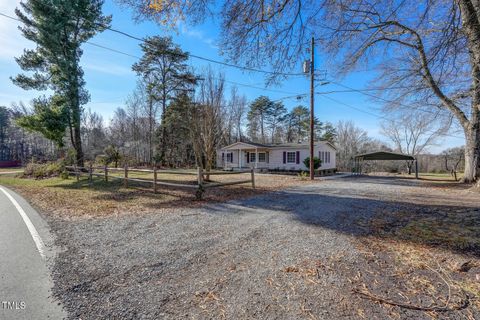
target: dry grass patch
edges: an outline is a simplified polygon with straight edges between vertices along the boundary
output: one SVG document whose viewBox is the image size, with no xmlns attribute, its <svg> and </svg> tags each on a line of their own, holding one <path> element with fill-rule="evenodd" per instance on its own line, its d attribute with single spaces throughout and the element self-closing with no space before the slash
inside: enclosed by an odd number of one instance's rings
<svg viewBox="0 0 480 320">
<path fill-rule="evenodd" d="M 11 187 L 23 195 L 34 205 L 45 212 L 66 218 L 103 216 L 115 214 L 129 214 L 169 211 L 190 207 L 196 207 L 213 202 L 220 202 L 247 197 L 270 191 L 273 191 L 311 182 L 302 180 L 297 176 L 256 175 L 256 188 L 252 189 L 251 184 L 246 184 L 213 188 L 206 191 L 203 202 L 195 200 L 195 189 L 190 189 L 159 186 L 157 194 L 153 193 L 153 189 L 151 183 L 141 183 L 129 181 L 129 188 L 123 188 L 123 179 L 116 179 L 109 174 L 111 180 L 106 182 L 100 177 L 94 178 L 94 183 L 90 186 L 87 179 L 83 177 L 78 181 L 74 178 L 66 179 L 54 178 L 39 180 L 27 179 L 9 176 L 0 176 L 0 184 Z M 197 176 L 168 174 L 158 174 L 159 180 L 173 183 L 194 184 Z M 211 176 L 212 182 L 223 182 L 249 179 L 250 174 L 229 175 Z M 150 173 L 131 172 L 128 177 L 148 179 L 154 178 Z M 122 172 L 111 173 L 115 176 L 122 177 Z"/>
<path fill-rule="evenodd" d="M 381 210 L 371 219 L 358 221 L 359 226 L 369 235 L 359 243 L 359 249 L 364 253 L 367 264 L 363 273 L 352 281 L 356 293 L 375 303 L 379 303 L 389 308 L 420 310 L 433 319 L 461 315 L 467 319 L 476 319 L 480 317 L 480 211 L 478 207 L 468 206 L 464 207 L 432 204 L 425 206 L 418 205 L 396 211 Z"/>
</svg>

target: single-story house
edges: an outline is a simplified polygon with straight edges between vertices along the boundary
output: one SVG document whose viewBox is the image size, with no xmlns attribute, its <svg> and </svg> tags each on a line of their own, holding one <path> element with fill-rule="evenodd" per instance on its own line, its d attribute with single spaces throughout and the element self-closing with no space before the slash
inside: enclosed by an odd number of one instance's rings
<svg viewBox="0 0 480 320">
<path fill-rule="evenodd" d="M 276 144 L 263 144 L 247 142 L 237 142 L 217 150 L 217 167 L 225 169 L 243 169 L 252 168 L 259 169 L 293 171 L 308 170 L 303 162 L 310 154 L 310 145 L 308 142 Z M 331 143 L 327 141 L 317 141 L 314 145 L 314 153 L 321 161 L 321 165 L 320 170 L 336 170 L 336 147 Z"/>
</svg>

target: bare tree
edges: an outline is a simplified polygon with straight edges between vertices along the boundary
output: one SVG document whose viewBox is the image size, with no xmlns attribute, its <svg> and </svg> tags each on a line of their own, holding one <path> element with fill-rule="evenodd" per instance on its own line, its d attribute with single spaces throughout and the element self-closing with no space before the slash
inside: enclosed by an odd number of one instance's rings
<svg viewBox="0 0 480 320">
<path fill-rule="evenodd" d="M 208 172 L 215 166 L 216 155 L 216 151 L 219 145 L 222 135 L 222 115 L 225 104 L 224 93 L 225 87 L 225 83 L 223 74 L 215 75 L 210 68 L 206 73 L 204 79 L 200 85 L 198 97 L 198 102 L 194 105 L 195 110 L 194 114 L 196 118 L 191 120 L 195 122 L 193 132 L 199 137 L 194 137 L 196 154 L 198 164 L 204 162 L 204 167 L 207 173 L 207 181 L 209 178 Z"/>
<path fill-rule="evenodd" d="M 465 136 L 465 182 L 473 182 L 480 174 L 480 5 L 474 0 L 440 1 L 348 0 L 342 1 L 286 0 L 282 1 L 272 0 L 249 1 L 245 0 L 226 0 L 221 7 L 222 27 L 222 50 L 235 62 L 245 62 L 250 66 L 271 66 L 276 72 L 298 68 L 298 63 L 306 53 L 310 36 L 315 37 L 331 60 L 343 73 L 361 65 L 379 70 L 377 82 L 389 88 L 387 95 L 394 99 L 396 106 L 410 109 L 420 109 L 427 113 L 441 110 L 453 117 Z M 211 0 L 163 0 L 161 6 L 148 7 L 147 2 L 134 2 L 138 15 L 170 23 L 178 17 L 188 17 L 194 23 L 202 20 L 217 1 Z M 133 0 L 123 0 L 131 5 Z"/>
<path fill-rule="evenodd" d="M 461 164 L 464 160 L 464 155 L 463 148 L 459 147 L 454 147 L 456 148 L 450 148 L 446 150 L 444 150 L 441 154 L 444 160 L 445 169 L 446 171 L 451 173 L 451 174 L 457 182 L 457 175 L 458 169 Z"/>
<path fill-rule="evenodd" d="M 360 153 L 367 152 L 365 147 L 371 140 L 366 131 L 360 128 L 356 127 L 354 123 L 350 121 L 347 122 L 341 121 L 337 125 L 337 136 L 335 141 L 337 148 L 337 159 L 336 161 L 338 170 L 343 170 L 350 171 L 353 167 L 353 157 Z"/>
<path fill-rule="evenodd" d="M 82 117 L 81 127 L 83 148 L 86 159 L 95 159 L 96 156 L 102 153 L 104 148 L 106 144 L 106 134 L 103 120 L 102 116 L 96 113 L 91 111 L 91 109 L 87 109 L 87 110 L 83 112 Z"/>
<path fill-rule="evenodd" d="M 237 87 L 233 87 L 231 91 L 230 99 L 228 103 L 227 109 L 224 116 L 226 121 L 225 122 L 225 127 L 226 135 L 225 140 L 227 144 L 230 144 L 237 141 L 242 141 L 243 137 L 243 128 L 247 110 L 247 100 L 245 96 L 238 93 Z"/>
<path fill-rule="evenodd" d="M 428 147 L 435 145 L 445 130 L 445 126 L 438 127 L 437 122 L 433 117 L 421 113 L 419 114 L 404 114 L 394 120 L 387 120 L 382 122 L 381 126 L 383 135 L 387 137 L 393 144 L 396 151 L 401 153 L 410 155 L 416 157 L 420 154 L 426 151 Z M 412 172 L 413 161 L 407 161 L 408 175 Z"/>
</svg>

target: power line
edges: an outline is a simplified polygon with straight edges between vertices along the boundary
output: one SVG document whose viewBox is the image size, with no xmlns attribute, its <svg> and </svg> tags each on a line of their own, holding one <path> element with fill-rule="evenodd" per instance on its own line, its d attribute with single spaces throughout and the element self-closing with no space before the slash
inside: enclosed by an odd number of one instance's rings
<svg viewBox="0 0 480 320">
<path fill-rule="evenodd" d="M 357 92 L 362 94 L 373 98 L 379 100 L 389 103 L 394 104 L 408 108 L 415 108 L 415 110 L 420 111 L 426 113 L 435 114 L 437 113 L 432 111 L 416 108 L 411 105 L 409 105 L 399 102 L 386 99 L 366 92 L 366 91 L 360 89 L 356 89 L 342 84 L 334 81 L 329 81 L 332 83 L 336 85 L 340 86 L 349 90 L 352 90 L 352 92 Z M 393 89 L 394 87 L 390 88 Z"/>
<path fill-rule="evenodd" d="M 225 66 L 239 69 L 247 71 L 255 72 L 273 75 L 290 76 L 303 76 L 303 73 L 287 73 L 271 71 L 263 70 L 246 66 L 242 66 L 234 64 L 205 57 L 190 53 L 188 53 L 188 56 L 201 60 Z M 148 43 L 145 39 L 139 37 L 123 31 L 106 26 L 101 24 L 96 24 L 110 31 L 121 35 L 129 38 L 143 43 Z M 0 16 L 1 15 L 10 19 L 22 22 L 20 19 L 11 16 L 0 12 Z"/>
<path fill-rule="evenodd" d="M 141 57 L 131 54 L 118 50 L 111 48 L 95 43 L 89 41 L 85 42 L 90 45 L 110 51 L 127 56 L 133 58 L 138 59 L 142 58 Z"/>
<path fill-rule="evenodd" d="M 297 95 L 301 95 L 294 92 L 292 92 L 267 88 L 255 86 L 253 85 L 236 82 L 235 81 L 225 80 L 225 82 L 237 85 L 239 86 L 252 88 L 260 90 L 268 91 L 276 93 L 288 94 Z M 119 54 L 127 56 L 136 59 L 141 59 L 141 57 L 139 56 L 128 53 L 102 45 L 89 41 L 85 42 L 90 45 Z M 20 20 L 10 16 L 0 13 L 0 15 L 1 15 L 16 21 L 20 21 Z M 119 31 L 118 32 L 123 34 L 123 32 Z M 137 38 L 133 37 L 133 38 L 138 40 Z"/>
<path fill-rule="evenodd" d="M 327 95 L 323 95 L 322 97 L 326 98 L 334 102 L 363 113 L 367 114 L 376 118 L 394 122 L 395 123 L 399 121 L 394 119 L 393 119 L 371 112 L 362 109 L 351 105 L 333 98 Z M 433 131 L 428 131 L 431 133 L 437 133 L 438 135 L 450 137 L 465 140 L 465 138 L 463 137 L 447 134 L 440 133 Z"/>
<path fill-rule="evenodd" d="M 260 90 L 268 91 L 276 93 L 289 94 L 295 95 L 295 94 L 299 95 L 298 93 L 280 90 L 277 90 L 268 88 L 260 87 L 253 85 L 242 83 L 237 82 L 225 79 L 224 81 L 228 83 L 234 84 L 239 86 L 252 88 Z M 110 51 L 130 57 L 137 59 L 141 59 L 141 57 L 139 56 L 134 55 L 115 49 L 94 43 L 89 41 L 85 42 L 91 45 L 97 47 Z"/>
<path fill-rule="evenodd" d="M 274 75 L 291 76 L 304 76 L 304 73 L 286 73 L 270 71 L 253 68 L 251 67 L 241 66 L 234 64 L 216 60 L 209 58 L 204 57 L 194 54 L 188 53 L 188 55 L 194 58 L 202 60 L 209 62 L 226 66 L 248 71 Z M 144 43 L 148 42 L 144 39 L 133 35 L 123 31 L 102 25 L 100 25 L 110 31 L 127 37 L 138 41 Z"/>
</svg>

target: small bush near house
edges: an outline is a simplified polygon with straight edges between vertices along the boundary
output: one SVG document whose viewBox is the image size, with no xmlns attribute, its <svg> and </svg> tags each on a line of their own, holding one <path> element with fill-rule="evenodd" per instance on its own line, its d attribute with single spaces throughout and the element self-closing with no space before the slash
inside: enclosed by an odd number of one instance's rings
<svg viewBox="0 0 480 320">
<path fill-rule="evenodd" d="M 301 171 L 298 175 L 299 176 L 301 180 L 307 180 L 309 177 L 309 173 L 305 171 Z"/>
<path fill-rule="evenodd" d="M 317 157 L 315 157 L 313 158 L 314 162 L 314 170 L 315 170 L 321 167 L 321 160 Z M 310 166 L 310 157 L 306 157 L 303 162 L 306 167 L 309 168 Z"/>
</svg>

